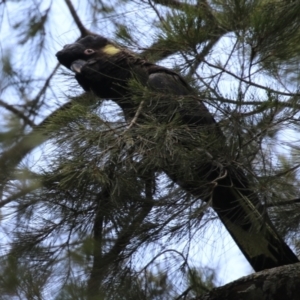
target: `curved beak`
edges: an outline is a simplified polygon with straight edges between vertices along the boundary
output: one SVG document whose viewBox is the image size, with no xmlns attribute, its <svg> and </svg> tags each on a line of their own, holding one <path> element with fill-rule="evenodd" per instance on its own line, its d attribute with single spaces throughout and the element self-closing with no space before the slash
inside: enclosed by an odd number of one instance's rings
<svg viewBox="0 0 300 300">
<path fill-rule="evenodd" d="M 82 66 L 83 67 L 86 63 L 86 61 L 82 60 L 78 59 L 80 60 L 76 60 L 71 64 L 70 69 L 75 73 L 81 73 Z"/>
</svg>

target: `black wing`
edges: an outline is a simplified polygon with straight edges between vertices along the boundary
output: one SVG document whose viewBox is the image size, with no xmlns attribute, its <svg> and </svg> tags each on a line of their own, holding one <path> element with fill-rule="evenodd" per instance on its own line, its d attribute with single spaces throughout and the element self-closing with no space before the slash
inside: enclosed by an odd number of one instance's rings
<svg viewBox="0 0 300 300">
<path fill-rule="evenodd" d="M 178 173 L 179 166 L 173 165 L 164 170 L 169 177 L 196 197 L 200 197 L 205 201 L 212 199 L 212 206 L 235 241 L 256 272 L 258 271 L 282 265 L 298 262 L 298 259 L 291 250 L 277 233 L 260 202 L 257 195 L 251 191 L 245 175 L 241 169 L 237 166 L 226 166 L 208 159 L 194 167 L 195 178 L 199 178 L 199 181 L 195 180 L 191 181 L 185 178 L 185 174 Z M 152 89 L 170 96 L 170 95 L 183 96 L 188 101 L 188 105 L 182 105 L 183 109 L 181 110 L 182 118 L 187 125 L 199 126 L 199 131 L 203 130 L 203 126 L 208 127 L 211 135 L 217 137 L 218 141 L 215 146 L 220 149 L 220 154 L 226 156 L 226 145 L 224 136 L 215 121 L 213 117 L 204 104 L 195 97 L 191 95 L 191 90 L 180 76 L 170 73 L 159 72 L 149 75 L 148 86 Z M 214 183 L 211 196 L 205 197 L 205 189 L 207 185 L 199 186 L 199 182 L 203 182 L 203 178 L 208 183 Z M 188 99 L 190 95 L 193 99 Z"/>
<path fill-rule="evenodd" d="M 150 74 L 147 84 L 151 89 L 163 94 L 167 96 L 169 101 L 172 101 L 169 96 L 171 95 L 182 96 L 181 103 L 181 107 L 180 112 L 185 122 L 190 125 L 214 125 L 216 130 L 218 126 L 212 115 L 204 104 L 194 94 L 191 88 L 180 76 L 173 72 L 168 71 L 168 73 L 164 72 L 165 68 L 161 68 L 155 72 Z"/>
</svg>

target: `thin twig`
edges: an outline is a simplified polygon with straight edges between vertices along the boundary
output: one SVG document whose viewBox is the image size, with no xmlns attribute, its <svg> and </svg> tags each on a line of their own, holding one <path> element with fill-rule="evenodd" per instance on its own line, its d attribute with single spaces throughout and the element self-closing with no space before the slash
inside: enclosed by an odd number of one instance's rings
<svg viewBox="0 0 300 300">
<path fill-rule="evenodd" d="M 128 127 L 125 131 L 125 132 L 127 131 L 135 124 L 138 117 L 139 116 L 143 106 L 144 102 L 144 100 L 142 100 L 136 112 L 134 117 L 130 123 Z"/>
<path fill-rule="evenodd" d="M 265 206 L 266 207 L 268 208 L 273 207 L 283 206 L 296 204 L 300 204 L 300 198 L 298 198 L 294 199 L 285 201 L 274 202 L 270 203 L 266 203 Z"/>
<path fill-rule="evenodd" d="M 256 87 L 262 89 L 266 90 L 273 93 L 282 95 L 287 96 L 300 96 L 300 94 L 298 93 L 290 93 L 278 91 L 268 87 L 264 86 L 261 85 L 251 81 L 245 80 L 247 79 L 242 78 L 235 74 L 229 71 L 222 67 L 208 62 L 209 61 L 203 60 L 208 66 L 218 69 L 231 76 L 245 83 Z"/>
<path fill-rule="evenodd" d="M 0 106 L 4 107 L 6 109 L 14 114 L 25 122 L 25 124 L 30 126 L 33 127 L 35 126 L 34 122 L 33 122 L 26 116 L 20 111 L 13 106 L 8 104 L 0 99 Z"/>
</svg>

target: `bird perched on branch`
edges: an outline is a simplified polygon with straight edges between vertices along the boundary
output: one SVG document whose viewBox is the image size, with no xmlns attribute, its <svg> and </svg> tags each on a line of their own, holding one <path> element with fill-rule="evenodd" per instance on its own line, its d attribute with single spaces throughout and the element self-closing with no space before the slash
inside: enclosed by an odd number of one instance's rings
<svg viewBox="0 0 300 300">
<path fill-rule="evenodd" d="M 217 150 L 224 148 L 226 143 L 225 138 L 213 117 L 207 108 L 188 84 L 180 75 L 171 70 L 144 60 L 128 50 L 117 45 L 104 37 L 97 35 L 89 35 L 72 44 L 66 45 L 56 55 L 60 63 L 75 73 L 75 78 L 85 91 L 91 91 L 101 98 L 114 100 L 122 109 L 126 118 L 130 120 L 135 114 L 139 105 L 133 100 L 134 94 L 131 84 L 133 79 L 152 93 L 157 93 L 164 96 L 156 100 L 158 108 L 151 111 L 152 116 L 158 115 L 167 122 L 170 117 L 165 113 L 161 115 L 159 109 L 172 110 L 175 106 L 181 123 L 194 130 L 210 132 L 212 138 L 218 141 Z M 251 190 L 245 174 L 240 167 L 228 163 L 218 164 L 212 159 L 205 159 L 205 154 L 203 153 L 204 158 L 198 162 L 192 157 L 189 162 L 194 178 L 190 178 L 186 174 L 178 172 L 180 162 L 174 160 L 170 157 L 166 166 L 162 170 L 174 181 L 188 192 L 206 202 L 211 202 L 211 205 L 216 212 L 238 246 L 255 271 L 298 262 L 297 257 L 278 234 L 262 206 L 258 196 Z"/>
</svg>

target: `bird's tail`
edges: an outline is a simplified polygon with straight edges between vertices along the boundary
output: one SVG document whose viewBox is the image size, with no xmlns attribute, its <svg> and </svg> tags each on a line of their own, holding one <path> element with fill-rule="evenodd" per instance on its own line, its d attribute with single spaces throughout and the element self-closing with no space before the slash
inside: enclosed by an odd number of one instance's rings
<svg viewBox="0 0 300 300">
<path fill-rule="evenodd" d="M 274 227 L 261 203 L 256 195 L 252 192 L 244 184 L 237 185 L 235 180 L 228 173 L 228 178 L 224 178 L 224 182 L 220 181 L 213 194 L 213 207 L 216 212 L 238 246 L 245 256 L 255 271 L 260 271 L 266 269 L 294 263 L 298 262 L 298 258 L 279 235 Z"/>
</svg>

